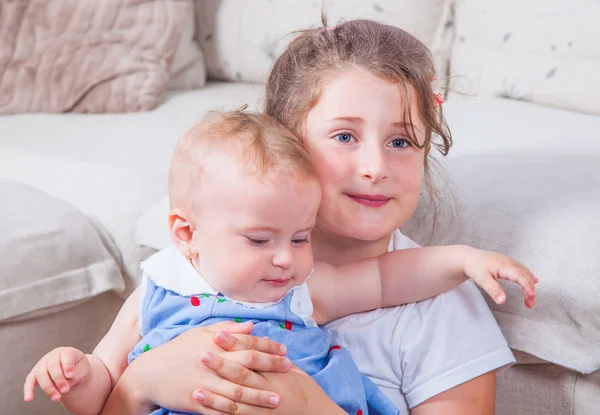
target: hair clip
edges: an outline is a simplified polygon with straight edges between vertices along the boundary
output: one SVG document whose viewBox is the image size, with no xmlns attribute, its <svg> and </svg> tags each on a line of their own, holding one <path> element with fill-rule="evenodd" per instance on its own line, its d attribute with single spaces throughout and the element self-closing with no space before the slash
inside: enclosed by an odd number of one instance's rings
<svg viewBox="0 0 600 415">
<path fill-rule="evenodd" d="M 436 93 L 434 95 L 434 105 L 437 106 L 438 106 L 444 103 L 444 99 L 440 94 Z"/>
<path fill-rule="evenodd" d="M 335 26 L 328 26 L 323 30 L 328 31 L 333 31 L 335 30 Z"/>
</svg>

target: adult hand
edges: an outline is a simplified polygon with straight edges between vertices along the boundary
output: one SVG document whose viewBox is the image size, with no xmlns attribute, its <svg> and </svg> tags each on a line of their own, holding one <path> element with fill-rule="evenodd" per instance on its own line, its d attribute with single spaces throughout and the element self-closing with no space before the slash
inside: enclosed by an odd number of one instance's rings
<svg viewBox="0 0 600 415">
<path fill-rule="evenodd" d="M 271 408 L 280 403 L 278 394 L 268 390 L 242 386 L 246 381 L 257 386 L 262 376 L 253 371 L 264 371 L 283 372 L 288 371 L 291 365 L 289 359 L 283 357 L 286 348 L 278 343 L 248 335 L 254 330 L 252 323 L 223 322 L 212 326 L 196 328 L 189 330 L 168 343 L 142 354 L 129 366 L 117 384 L 102 413 L 137 414 L 155 406 L 163 407 L 182 412 L 200 413 L 207 415 L 219 412 L 208 412 L 199 401 L 192 396 L 195 389 L 209 390 L 213 393 L 225 396 L 235 396 L 240 403 Z M 230 375 L 225 379 L 204 364 L 202 359 L 212 355 L 219 360 Z M 123 399 L 129 399 L 126 405 Z M 223 349 L 220 344 L 224 345 L 227 350 Z"/>
</svg>

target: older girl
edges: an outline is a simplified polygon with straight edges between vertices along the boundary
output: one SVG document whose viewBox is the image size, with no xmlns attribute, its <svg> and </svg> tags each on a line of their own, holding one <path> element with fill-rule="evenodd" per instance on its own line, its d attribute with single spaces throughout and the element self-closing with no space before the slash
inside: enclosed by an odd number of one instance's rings
<svg viewBox="0 0 600 415">
<path fill-rule="evenodd" d="M 315 259 L 336 265 L 381 255 L 388 251 L 417 246 L 398 231 L 414 213 L 423 188 L 429 196 L 435 193 L 430 180 L 430 160 L 432 145 L 446 156 L 452 140 L 442 117 L 440 98 L 435 96 L 430 83 L 436 74 L 430 51 L 414 37 L 400 29 L 366 20 L 352 20 L 340 25 L 301 32 L 275 62 L 266 87 L 266 111 L 301 137 L 317 168 L 323 190 L 317 230 L 311 235 Z M 371 378 L 398 406 L 416 415 L 439 414 L 494 414 L 495 371 L 515 361 L 485 301 L 472 283 L 468 282 L 431 300 L 349 316 L 329 324 L 342 344 L 348 348 L 362 372 Z M 231 325 L 191 330 L 173 341 L 143 355 L 127 369 L 112 394 L 103 413 L 143 413 L 155 405 L 208 415 L 222 413 L 251 414 L 333 414 L 340 411 L 309 377 L 296 370 L 287 371 L 277 344 L 247 335 L 252 327 Z"/>
</svg>

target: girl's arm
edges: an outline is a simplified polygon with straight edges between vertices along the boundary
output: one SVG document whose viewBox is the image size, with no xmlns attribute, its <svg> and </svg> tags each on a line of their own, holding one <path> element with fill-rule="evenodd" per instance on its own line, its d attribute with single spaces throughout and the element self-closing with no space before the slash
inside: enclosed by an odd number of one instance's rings
<svg viewBox="0 0 600 415">
<path fill-rule="evenodd" d="M 411 303 L 431 298 L 448 290 L 471 278 L 481 287 L 498 303 L 503 303 L 506 299 L 503 289 L 496 279 L 507 279 L 521 284 L 526 294 L 525 303 L 529 308 L 535 304 L 535 284 L 537 280 L 527 268 L 515 261 L 501 254 L 478 250 L 467 246 L 439 246 L 399 250 L 387 253 L 379 257 L 353 262 L 337 267 L 322 263 L 316 264 L 313 276 L 308 283 L 314 307 L 314 318 L 320 325 L 349 314 L 379 308 Z"/>
<path fill-rule="evenodd" d="M 211 326 L 192 329 L 166 344 L 151 350 L 138 357 L 124 373 L 109 398 L 101 414 L 138 415 L 147 414 L 159 406 L 172 408 L 179 411 L 210 415 L 218 413 L 272 415 L 282 414 L 289 415 L 303 414 L 329 415 L 346 414 L 325 393 L 312 378 L 297 368 L 290 370 L 290 364 L 283 359 L 281 345 L 268 340 L 237 333 L 250 333 L 253 328 L 251 323 L 240 324 L 228 322 Z M 220 352 L 208 353 L 199 350 L 208 348 L 201 344 L 210 339 L 210 348 Z M 199 391 L 204 396 L 198 400 Z"/>
<path fill-rule="evenodd" d="M 273 391 L 276 386 L 254 371 L 277 372 L 287 372 L 291 366 L 289 359 L 285 358 L 285 349 L 278 343 L 248 335 L 253 329 L 252 323 L 223 322 L 215 325 L 191 329 L 165 344 L 142 354 L 127 368 L 113 390 L 102 411 L 102 415 L 126 415 L 147 414 L 159 406 L 183 412 L 212 414 L 203 404 L 200 392 L 206 397 L 218 396 L 216 405 L 220 408 L 231 407 L 233 403 L 253 405 L 254 409 L 278 407 L 281 397 Z M 209 367 L 210 362 L 218 362 L 219 367 L 216 371 Z M 206 402 L 207 408 L 212 405 Z"/>
<path fill-rule="evenodd" d="M 487 373 L 441 393 L 429 399 L 417 406 L 411 409 L 411 415 L 436 415 L 440 414 L 451 415 L 476 414 L 481 415 L 494 415 L 495 411 L 495 370 Z"/>
</svg>

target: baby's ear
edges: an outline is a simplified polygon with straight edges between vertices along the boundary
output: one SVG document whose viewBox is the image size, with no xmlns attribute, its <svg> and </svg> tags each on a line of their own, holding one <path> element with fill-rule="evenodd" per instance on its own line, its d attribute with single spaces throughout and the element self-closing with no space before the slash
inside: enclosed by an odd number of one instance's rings
<svg viewBox="0 0 600 415">
<path fill-rule="evenodd" d="M 193 239 L 193 234 L 195 227 L 192 216 L 187 209 L 175 208 L 170 211 L 168 218 L 168 222 L 171 238 L 176 247 L 185 255 L 189 251 L 195 251 Z"/>
</svg>

